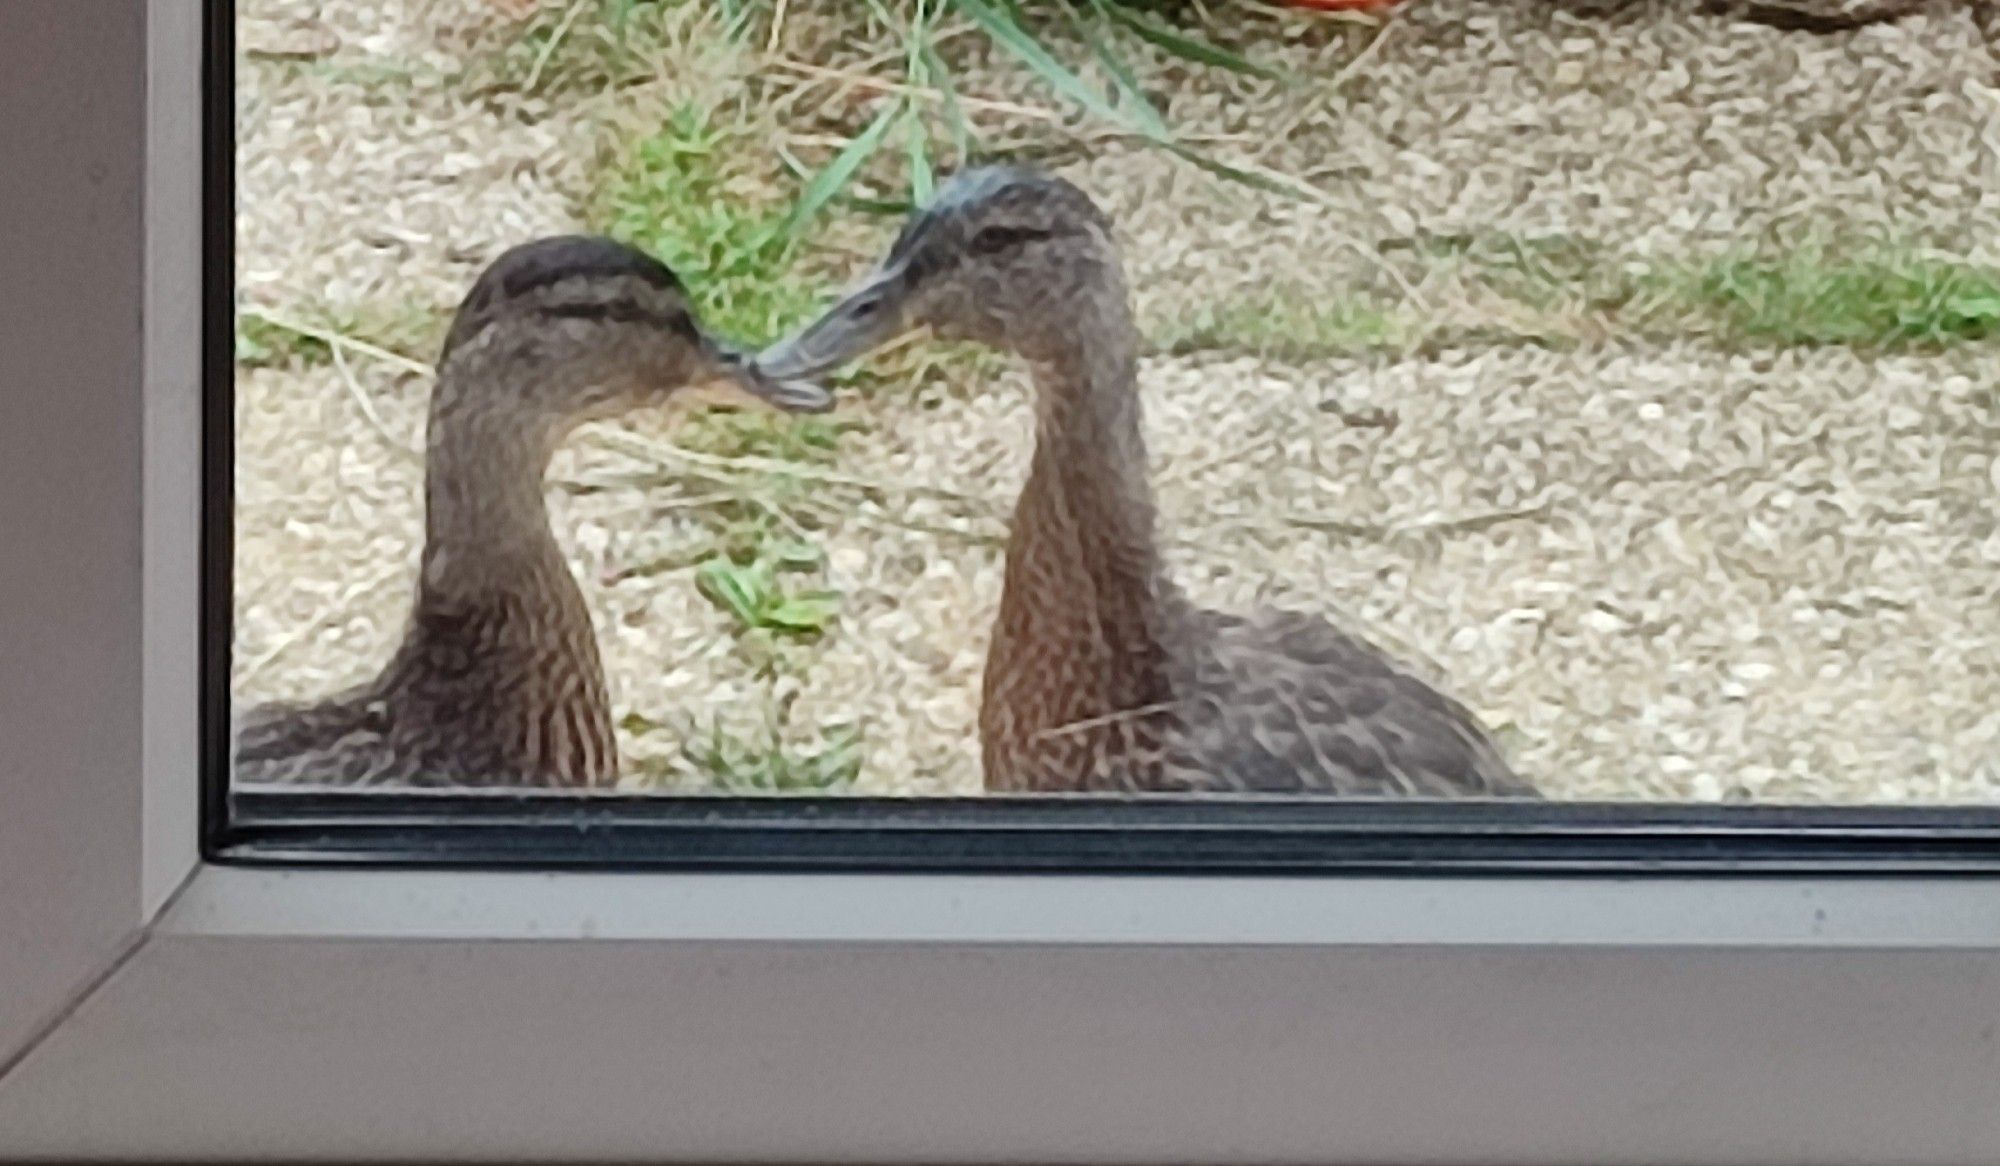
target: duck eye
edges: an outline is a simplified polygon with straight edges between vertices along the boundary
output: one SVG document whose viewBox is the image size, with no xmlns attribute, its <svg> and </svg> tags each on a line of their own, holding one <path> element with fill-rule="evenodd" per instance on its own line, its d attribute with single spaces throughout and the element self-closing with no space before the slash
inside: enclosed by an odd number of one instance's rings
<svg viewBox="0 0 2000 1166">
<path fill-rule="evenodd" d="M 882 299 L 880 295 L 871 293 L 852 302 L 848 309 L 851 317 L 857 320 L 866 320 L 871 318 L 881 309 Z"/>
</svg>

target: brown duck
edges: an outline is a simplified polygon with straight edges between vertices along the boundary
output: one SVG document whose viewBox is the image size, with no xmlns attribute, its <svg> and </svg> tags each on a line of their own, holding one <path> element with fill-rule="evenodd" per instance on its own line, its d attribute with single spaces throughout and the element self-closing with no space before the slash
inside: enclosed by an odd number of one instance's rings
<svg viewBox="0 0 2000 1166">
<path fill-rule="evenodd" d="M 817 411 L 831 403 L 817 386 L 764 380 L 741 357 L 700 330 L 675 275 L 651 256 L 606 239 L 579 236 L 543 239 L 508 250 L 479 277 L 455 316 L 440 357 L 426 430 L 426 534 L 415 603 L 400 646 L 380 676 L 359 688 L 316 704 L 257 707 L 239 724 L 235 768 L 239 781 L 491 786 L 596 787 L 616 781 L 618 757 L 592 619 L 549 526 L 541 482 L 554 449 L 579 423 L 663 402 L 682 386 L 722 380 L 784 410 Z"/>
<path fill-rule="evenodd" d="M 1012 523 L 1000 610 L 984 677 L 980 725 L 986 786 L 1005 792 L 1226 791 L 1374 796 L 1532 796 L 1466 709 L 1412 676 L 1374 647 L 1313 616 L 1276 612 L 1240 617 L 1194 608 L 1165 575 L 1157 548 L 1136 380 L 1137 335 L 1110 223 L 1084 193 L 1065 181 L 1030 171 L 996 167 L 967 171 L 941 186 L 932 204 L 912 218 L 878 267 L 820 319 L 756 357 L 759 372 L 774 379 L 819 376 L 917 327 L 1013 352 L 1028 362 L 1037 386 L 1037 444 Z"/>
</svg>

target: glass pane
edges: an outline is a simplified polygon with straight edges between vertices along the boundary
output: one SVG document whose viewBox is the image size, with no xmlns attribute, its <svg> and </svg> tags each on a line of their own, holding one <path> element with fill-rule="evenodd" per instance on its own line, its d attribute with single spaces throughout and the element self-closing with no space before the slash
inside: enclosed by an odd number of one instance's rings
<svg viewBox="0 0 2000 1166">
<path fill-rule="evenodd" d="M 1721 803 L 1979 803 L 2000 800 L 2000 236 L 1990 18 L 1971 5 L 1417 2 L 1143 3 L 416 0 L 368 5 L 245 0 L 238 6 L 234 685 L 238 787 L 510 787 L 659 794 L 1229 793 Z"/>
</svg>

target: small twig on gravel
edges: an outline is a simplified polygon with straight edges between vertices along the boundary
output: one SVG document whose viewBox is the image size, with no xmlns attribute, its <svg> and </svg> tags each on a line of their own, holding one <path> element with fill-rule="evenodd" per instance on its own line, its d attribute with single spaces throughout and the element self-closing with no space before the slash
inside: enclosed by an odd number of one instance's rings
<svg viewBox="0 0 2000 1166">
<path fill-rule="evenodd" d="M 542 75 L 553 54 L 567 37 L 583 11 L 591 5 L 591 0 L 574 0 L 547 42 L 538 54 L 522 88 L 523 92 L 531 94 L 536 92 Z"/>
<path fill-rule="evenodd" d="M 401 457 L 413 463 L 422 464 L 425 457 L 421 452 L 408 446 L 390 430 L 376 411 L 365 390 L 360 384 L 348 363 L 341 346 L 330 344 L 329 349 L 334 366 L 361 413 L 383 443 Z"/>
<path fill-rule="evenodd" d="M 245 307 L 240 314 L 258 319 L 271 326 L 326 343 L 330 348 L 340 347 L 387 362 L 427 378 L 436 375 L 430 365 L 399 353 L 332 330 L 308 325 L 263 309 Z"/>
<path fill-rule="evenodd" d="M 1394 264 L 1356 237 L 1335 229 L 1325 222 L 1312 223 L 1313 230 L 1324 234 L 1387 274 L 1414 307 L 1428 315 L 1435 310 L 1425 297 Z M 1283 187 L 1304 199 L 1325 208 L 1344 211 L 1349 209 L 1313 185 L 1291 175 L 1252 163 L 1237 168 Z"/>
<path fill-rule="evenodd" d="M 1054 132 L 1081 144 L 1128 140 L 1151 141 L 1146 135 L 1112 126 L 1070 126 L 1061 112 L 1053 108 L 982 98 L 963 93 L 952 95 L 960 108 L 1023 118 L 1040 123 Z M 788 59 L 772 60 L 771 67 L 821 81 L 882 94 L 910 98 L 937 105 L 948 99 L 941 90 Z M 1239 133 L 1195 133 L 1179 135 L 1178 141 L 1190 145 L 1238 144 L 1263 141 L 1262 136 Z M 787 140 L 794 143 L 844 146 L 851 139 L 837 135 L 792 135 Z M 812 87 L 809 83 L 794 92 L 804 92 Z"/>
<path fill-rule="evenodd" d="M 751 495 L 750 501 L 787 530 L 793 538 L 803 542 L 811 542 L 811 534 L 786 509 L 762 494 Z"/>
<path fill-rule="evenodd" d="M 705 464 L 711 461 L 730 462 L 736 460 L 699 455 L 685 470 L 692 477 L 725 487 L 725 492 L 706 494 L 659 505 L 668 509 L 695 509 L 729 502 L 746 503 L 759 506 L 803 539 L 807 534 L 784 508 L 750 487 L 737 466 Z M 832 519 L 883 529 L 921 533 L 984 546 L 1005 545 L 1007 533 L 963 529 L 911 519 L 888 512 L 878 514 L 812 496 L 796 499 L 794 504 Z M 648 488 L 659 480 L 652 475 L 593 475 L 587 479 L 556 481 L 557 488 L 576 493 Z M 926 486 L 922 492 L 948 500 L 976 504 L 976 509 L 960 512 L 969 521 L 994 521 L 1001 518 L 991 500 L 967 495 L 950 495 Z M 865 488 L 883 493 L 916 492 L 916 488 L 868 484 Z M 787 463 L 785 472 L 792 473 L 800 467 Z M 836 479 L 828 485 L 854 485 Z"/>
<path fill-rule="evenodd" d="M 1181 483 L 1221 466 L 1232 464 L 1278 441 L 1282 435 L 1276 431 L 1265 431 L 1254 438 L 1224 452 L 1194 463 L 1171 464 L 1154 478 L 1156 487 L 1164 487 Z M 1258 419 L 1260 423 L 1272 419 L 1268 416 Z"/>
<path fill-rule="evenodd" d="M 356 601 L 385 585 L 400 573 L 402 564 L 392 564 L 381 568 L 368 578 L 348 588 L 314 615 L 312 619 L 295 626 L 279 637 L 262 653 L 244 666 L 244 682 L 253 680 L 278 658 L 295 646 L 335 623 L 344 616 Z"/>
<path fill-rule="evenodd" d="M 1385 23 L 1361 50 L 1335 73 L 1326 83 L 1304 100 L 1264 135 L 1264 143 L 1252 156 L 1252 160 L 1261 163 L 1271 151 L 1289 139 L 1292 132 L 1308 113 L 1337 97 L 1347 81 L 1371 60 L 1390 36 L 1395 23 Z"/>
<path fill-rule="evenodd" d="M 811 75 L 827 81 L 839 82 L 848 87 L 887 84 L 869 76 L 876 70 L 905 57 L 907 48 L 900 47 L 852 62 L 846 69 L 814 65 L 787 57 L 766 54 L 765 68 L 803 75 Z M 797 106 L 804 95 L 813 89 L 811 84 L 791 88 L 777 96 L 777 105 L 781 114 Z M 971 25 L 935 34 L 930 42 L 933 47 L 971 31 Z"/>
<path fill-rule="evenodd" d="M 766 53 L 776 54 L 781 42 L 787 18 L 789 5 L 788 0 L 777 0 L 767 41 Z"/>
<path fill-rule="evenodd" d="M 978 546 L 1004 547 L 1008 540 L 1007 532 L 986 532 L 962 529 L 914 520 L 889 512 L 877 513 L 832 505 L 809 498 L 804 501 L 805 505 L 823 514 L 844 521 L 851 521 L 880 530 L 905 531 L 952 539 Z"/>
<path fill-rule="evenodd" d="M 1331 515 L 1302 512 L 1278 514 L 1268 520 L 1208 518 L 1201 523 L 1210 530 L 1227 529 L 1285 537 L 1300 529 L 1337 534 L 1352 538 L 1381 543 L 1432 533 L 1457 534 L 1484 529 L 1504 522 L 1541 516 L 1553 510 L 1553 501 L 1544 501 L 1530 506 L 1399 524 L 1369 523 Z M 1173 544 L 1198 552 L 1207 551 L 1213 547 L 1212 539 L 1178 534 L 1168 536 Z"/>
<path fill-rule="evenodd" d="M 1528 506 L 1398 524 L 1362 523 L 1329 515 L 1306 513 L 1279 514 L 1275 520 L 1275 526 L 1327 531 L 1362 538 L 1391 539 L 1429 533 L 1462 533 L 1485 529 L 1503 522 L 1544 515 L 1553 509 L 1553 500 L 1545 500 Z M 1257 523 L 1245 522 L 1238 525 L 1245 529 L 1270 529 Z"/>
<path fill-rule="evenodd" d="M 617 474 L 599 474 L 581 479 L 562 479 L 555 482 L 555 487 L 573 495 L 595 494 L 628 491 L 649 491 L 680 476 L 727 488 L 725 494 L 700 496 L 719 502 L 740 502 L 748 500 L 750 492 L 744 489 L 746 477 L 717 470 L 695 466 L 676 473 L 659 466 L 645 471 Z"/>
<path fill-rule="evenodd" d="M 828 82 L 837 82 L 853 88 L 898 96 L 911 97 L 931 103 L 943 103 L 947 96 L 934 88 L 881 79 L 854 72 L 787 59 L 779 59 L 771 62 L 773 68 Z M 959 94 L 956 100 L 962 107 L 1012 115 L 1055 124 L 1061 124 L 1062 114 L 1052 109 Z"/>
<path fill-rule="evenodd" d="M 1191 463 L 1170 463 L 1155 476 L 1156 487 L 1164 487 L 1182 483 L 1221 466 L 1232 464 L 1281 440 L 1286 431 L 1264 428 L 1281 419 L 1281 415 L 1298 406 L 1295 401 L 1281 400 L 1260 409 L 1243 428 L 1259 431 L 1257 435 L 1222 453 Z M 1337 414 L 1342 422 L 1352 428 L 1372 427 L 1393 429 L 1393 424 L 1367 426 L 1353 414 Z"/>
<path fill-rule="evenodd" d="M 726 456 L 705 454 L 657 442 L 628 433 L 600 432 L 592 438 L 602 448 L 663 467 L 690 465 L 752 473 L 779 474 L 822 483 L 893 494 L 918 494 L 986 505 L 991 500 L 926 483 L 866 478 L 779 459 L 750 456 Z"/>
</svg>

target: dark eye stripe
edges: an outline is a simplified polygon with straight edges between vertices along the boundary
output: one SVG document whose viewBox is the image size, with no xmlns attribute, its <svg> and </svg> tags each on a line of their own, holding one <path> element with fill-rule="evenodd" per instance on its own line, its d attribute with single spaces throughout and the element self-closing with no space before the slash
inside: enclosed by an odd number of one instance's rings
<svg viewBox="0 0 2000 1166">
<path fill-rule="evenodd" d="M 627 300 L 560 303 L 547 305 L 539 308 L 539 314 L 549 318 L 649 324 L 658 328 L 678 333 L 691 341 L 697 338 L 696 329 L 691 315 L 687 311 L 659 310 Z"/>
<path fill-rule="evenodd" d="M 967 249 L 974 254 L 990 254 L 1016 246 L 1025 242 L 1050 239 L 1056 236 L 1057 232 L 1053 230 L 1022 227 L 992 227 L 979 231 L 970 242 Z"/>
</svg>

